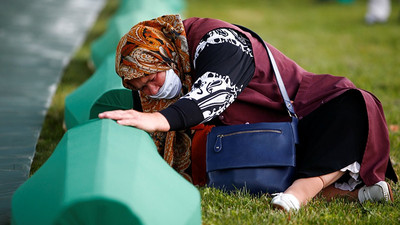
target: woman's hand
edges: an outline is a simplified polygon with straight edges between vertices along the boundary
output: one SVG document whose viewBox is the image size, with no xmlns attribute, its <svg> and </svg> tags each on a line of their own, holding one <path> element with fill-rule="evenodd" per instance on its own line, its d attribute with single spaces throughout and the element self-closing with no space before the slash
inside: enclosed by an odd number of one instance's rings
<svg viewBox="0 0 400 225">
<path fill-rule="evenodd" d="M 102 119 L 111 119 L 116 120 L 117 123 L 123 125 L 132 126 L 144 130 L 148 132 L 161 131 L 169 131 L 170 126 L 166 118 L 162 114 L 158 112 L 152 113 L 145 113 L 137 111 L 130 109 L 132 110 L 121 110 L 107 111 L 99 114 L 98 117 Z"/>
</svg>

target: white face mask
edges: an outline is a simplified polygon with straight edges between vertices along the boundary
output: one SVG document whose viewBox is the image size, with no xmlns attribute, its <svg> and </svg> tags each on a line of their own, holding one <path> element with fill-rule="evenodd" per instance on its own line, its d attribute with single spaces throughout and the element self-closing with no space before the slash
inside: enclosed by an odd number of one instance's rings
<svg viewBox="0 0 400 225">
<path fill-rule="evenodd" d="M 156 95 L 150 95 L 151 98 L 162 99 L 171 99 L 176 97 L 179 95 L 182 85 L 182 84 L 179 78 L 176 74 L 173 69 L 171 69 L 166 71 L 166 75 L 164 84 L 163 85 L 158 91 Z"/>
</svg>

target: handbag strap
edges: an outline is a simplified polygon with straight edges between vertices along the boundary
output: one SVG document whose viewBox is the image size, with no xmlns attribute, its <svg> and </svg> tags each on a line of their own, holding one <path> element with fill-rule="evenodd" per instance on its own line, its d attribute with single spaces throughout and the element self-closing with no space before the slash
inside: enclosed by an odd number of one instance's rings
<svg viewBox="0 0 400 225">
<path fill-rule="evenodd" d="M 270 61 L 273 68 L 274 73 L 282 96 L 285 104 L 285 106 L 289 114 L 289 116 L 293 118 L 293 117 L 297 118 L 297 116 L 294 110 L 294 108 L 288 96 L 284 83 L 282 79 L 278 68 L 275 60 L 270 50 L 267 45 L 259 35 L 253 31 L 248 28 L 238 25 L 234 24 L 236 26 L 247 32 L 248 32 L 258 39 L 264 46 L 267 51 L 269 58 Z"/>
</svg>

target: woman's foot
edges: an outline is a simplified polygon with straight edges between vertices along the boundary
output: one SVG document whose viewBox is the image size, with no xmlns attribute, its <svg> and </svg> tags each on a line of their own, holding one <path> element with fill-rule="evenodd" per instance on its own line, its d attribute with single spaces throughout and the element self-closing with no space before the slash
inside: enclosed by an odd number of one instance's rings
<svg viewBox="0 0 400 225">
<path fill-rule="evenodd" d="M 300 203 L 297 198 L 293 195 L 292 194 L 276 193 L 274 198 L 271 201 L 272 205 L 276 208 L 282 209 L 288 212 L 291 210 L 295 210 L 295 211 L 299 210 L 300 206 Z"/>
<path fill-rule="evenodd" d="M 366 201 L 385 201 L 387 202 L 392 201 L 393 203 L 393 194 L 389 184 L 385 181 L 381 181 L 371 186 L 364 186 L 359 190 L 358 194 L 358 198 L 361 204 L 362 203 Z"/>
</svg>

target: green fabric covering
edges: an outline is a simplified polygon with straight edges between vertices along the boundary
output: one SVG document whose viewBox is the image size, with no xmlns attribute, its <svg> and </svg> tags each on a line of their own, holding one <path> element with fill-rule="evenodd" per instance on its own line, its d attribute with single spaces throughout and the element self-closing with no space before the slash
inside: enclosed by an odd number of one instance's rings
<svg viewBox="0 0 400 225">
<path fill-rule="evenodd" d="M 57 146 L 53 154 L 43 166 L 14 193 L 12 201 L 12 220 L 14 225 L 37 224 L 45 225 L 50 224 L 161 224 L 201 224 L 200 194 L 196 188 L 177 173 L 160 157 L 152 140 L 146 132 L 132 127 L 118 125 L 115 121 L 104 119 L 96 119 L 75 127 L 67 132 Z"/>
<path fill-rule="evenodd" d="M 102 110 L 123 109 L 132 109 L 132 102 L 131 91 L 130 91 L 122 86 L 121 78 L 115 73 L 115 54 L 110 54 L 102 65 L 89 79 L 73 92 L 66 97 L 65 102 L 65 124 L 67 129 L 69 129 L 85 122 L 92 118 L 91 114 L 91 110 L 98 113 Z"/>
<path fill-rule="evenodd" d="M 122 0 L 118 9 L 116 13 L 120 15 L 128 13 L 129 14 L 136 11 L 143 11 L 156 15 L 155 17 L 162 16 L 160 15 L 175 13 L 179 13 L 184 10 L 185 6 L 185 0 L 154 0 L 150 1 L 146 0 Z"/>
<path fill-rule="evenodd" d="M 133 109 L 132 91 L 127 89 L 114 89 L 109 91 L 108 91 L 98 98 L 91 108 L 90 113 L 89 119 L 93 119 L 98 118 L 98 114 L 102 112 L 107 111 L 121 109 Z"/>
</svg>

